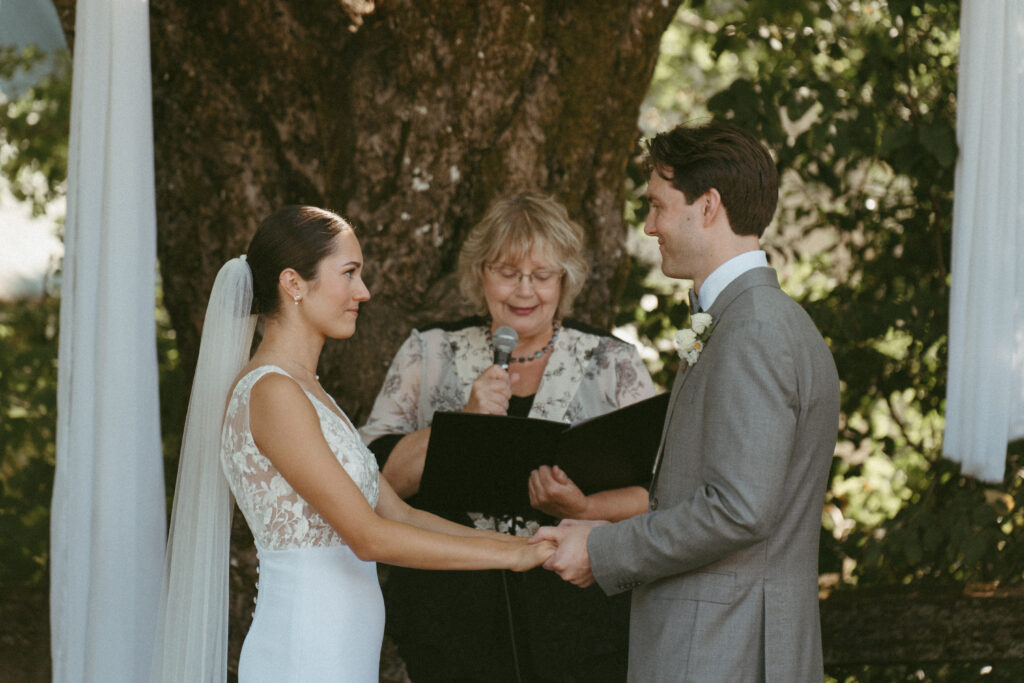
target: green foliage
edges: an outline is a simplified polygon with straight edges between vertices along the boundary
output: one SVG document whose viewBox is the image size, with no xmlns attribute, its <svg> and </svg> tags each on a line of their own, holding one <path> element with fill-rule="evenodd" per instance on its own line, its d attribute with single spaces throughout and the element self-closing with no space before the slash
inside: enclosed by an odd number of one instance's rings
<svg viewBox="0 0 1024 683">
<path fill-rule="evenodd" d="M 0 585 L 38 585 L 46 580 L 48 561 L 49 515 L 56 454 L 57 359 L 58 353 L 59 297 L 44 297 L 0 304 L 0 471 Z M 173 332 L 166 312 L 157 301 L 157 345 L 160 381 L 161 418 L 168 496 L 172 490 L 187 395 L 186 381 L 181 370 Z"/>
<path fill-rule="evenodd" d="M 989 485 L 961 475 L 958 466 L 940 456 L 944 424 L 953 176 L 956 157 L 955 122 L 959 3 L 934 0 L 834 2 L 806 0 L 710 1 L 682 9 L 668 33 L 641 125 L 646 135 L 683 121 L 721 117 L 757 132 L 775 152 L 783 182 L 779 213 L 767 236 L 767 248 L 788 292 L 804 305 L 828 340 L 844 383 L 839 441 L 824 513 L 820 565 L 824 583 L 840 590 L 847 586 L 992 587 L 1019 584 L 1024 576 L 1024 442 L 1008 448 L 1007 475 L 1001 485 Z M 661 352 L 650 366 L 658 383 L 667 387 L 676 364 L 671 338 L 687 320 L 686 285 L 669 281 L 657 274 L 657 254 L 644 260 L 642 236 L 632 250 L 641 256 L 634 265 L 616 324 L 633 327 L 640 339 Z M 1020 681 L 1024 668 L 1014 661 L 830 668 L 830 681 Z M 639 192 L 647 178 L 635 163 L 630 170 L 626 216 L 638 229 L 647 211 Z"/>
<path fill-rule="evenodd" d="M 1020 532 L 1016 523 L 996 514 L 981 485 L 959 476 L 955 466 L 940 458 L 948 317 L 948 273 L 955 157 L 955 107 L 958 3 L 949 2 L 861 3 L 859 8 L 831 3 L 792 3 L 780 9 L 776 3 L 757 2 L 721 32 L 715 51 L 740 50 L 760 55 L 758 73 L 739 78 L 708 102 L 714 114 L 758 131 L 776 152 L 780 169 L 787 172 L 779 223 L 799 230 L 787 257 L 798 262 L 814 262 L 833 284 L 821 294 L 802 301 L 829 339 L 844 385 L 840 442 L 825 522 L 837 543 L 826 547 L 836 566 L 849 557 L 857 563 L 843 578 L 850 583 L 1017 581 L 1021 575 L 998 541 Z M 801 239 L 812 246 L 826 240 L 827 252 L 804 249 Z M 1015 475 L 999 490 L 1012 500 Z"/>
<path fill-rule="evenodd" d="M 68 135 L 70 116 L 71 62 L 68 53 L 62 50 L 48 55 L 31 46 L 20 51 L 8 46 L 0 46 L 0 78 L 6 79 L 42 63 L 50 65 L 51 74 L 10 102 L 0 95 L 0 172 L 6 179 L 15 198 L 30 203 L 35 214 L 42 214 L 50 202 L 63 195 L 67 171 Z"/>
<path fill-rule="evenodd" d="M 0 584 L 34 584 L 45 578 L 48 552 L 49 512 L 55 456 L 56 414 L 56 353 L 58 314 L 57 299 L 47 298 L 0 306 L 0 409 L 0 555 Z"/>
<path fill-rule="evenodd" d="M 168 518 L 169 518 L 181 444 L 190 391 L 189 379 L 181 366 L 177 343 L 176 333 L 171 324 L 170 317 L 163 304 L 162 288 L 158 288 L 156 307 L 157 341 L 157 353 L 159 380 L 161 435 L 164 461 L 165 490 Z"/>
<path fill-rule="evenodd" d="M 1024 487 L 1019 474 L 1024 463 L 1024 442 L 1016 442 L 1009 448 L 1008 475 L 1001 486 L 987 485 L 959 475 L 956 465 L 943 459 L 931 463 L 926 482 L 912 486 L 913 493 L 908 504 L 871 534 L 855 538 L 858 560 L 858 579 L 864 583 L 971 583 L 992 586 L 1020 583 L 1024 560 Z"/>
<path fill-rule="evenodd" d="M 833 573 L 840 584 L 1012 584 L 1022 580 L 1020 540 L 1024 523 L 1020 449 L 1010 451 L 1006 482 L 993 487 L 959 475 L 958 466 L 940 457 L 945 391 L 953 176 L 956 157 L 955 105 L 959 2 L 935 0 L 832 2 L 808 0 L 753 0 L 747 3 L 719 1 L 683 9 L 666 35 L 650 98 L 640 123 L 663 130 L 678 121 L 719 117 L 756 131 L 774 151 L 783 180 L 779 213 L 766 245 L 782 275 L 784 288 L 804 305 L 828 339 L 843 381 L 842 417 L 836 458 L 823 521 L 822 570 Z M 671 336 L 687 319 L 686 288 L 657 276 L 655 259 L 635 264 L 617 324 L 634 326 L 638 337 L 661 352 L 651 366 L 659 384 L 668 385 L 675 365 Z M 626 207 L 626 217 L 639 226 L 647 208 L 635 193 Z M 626 184 L 635 192 L 646 180 L 636 165 Z"/>
</svg>

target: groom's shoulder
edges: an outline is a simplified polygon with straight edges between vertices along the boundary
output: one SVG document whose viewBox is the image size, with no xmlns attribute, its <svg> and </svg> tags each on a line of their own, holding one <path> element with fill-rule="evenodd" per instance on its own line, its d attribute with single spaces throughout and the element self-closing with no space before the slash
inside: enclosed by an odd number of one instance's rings
<svg viewBox="0 0 1024 683">
<path fill-rule="evenodd" d="M 724 313 L 722 322 L 727 322 L 727 328 L 748 327 L 755 336 L 769 330 L 773 330 L 783 337 L 787 338 L 812 336 L 820 337 L 820 333 L 804 307 L 776 284 L 758 284 L 747 288 L 738 294 Z"/>
</svg>

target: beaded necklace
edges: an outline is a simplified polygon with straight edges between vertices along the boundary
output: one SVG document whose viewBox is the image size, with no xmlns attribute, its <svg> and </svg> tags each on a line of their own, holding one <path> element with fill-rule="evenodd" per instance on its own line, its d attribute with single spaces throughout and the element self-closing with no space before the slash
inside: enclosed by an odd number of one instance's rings
<svg viewBox="0 0 1024 683">
<path fill-rule="evenodd" d="M 541 349 L 531 354 L 524 356 L 510 358 L 509 363 L 518 362 L 523 363 L 535 360 L 552 351 L 556 342 L 561 325 L 559 320 L 553 320 L 552 327 L 552 337 L 548 344 Z M 491 326 L 488 323 L 487 327 L 486 338 L 488 346 L 493 350 Z"/>
</svg>

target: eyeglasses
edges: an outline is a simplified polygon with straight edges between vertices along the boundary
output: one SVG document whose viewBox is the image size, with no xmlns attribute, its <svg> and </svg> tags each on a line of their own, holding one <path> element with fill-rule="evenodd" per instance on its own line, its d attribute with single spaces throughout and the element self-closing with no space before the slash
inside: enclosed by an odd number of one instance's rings
<svg viewBox="0 0 1024 683">
<path fill-rule="evenodd" d="M 556 268 L 547 268 L 535 270 L 531 273 L 524 273 L 510 266 L 496 265 L 487 263 L 486 267 L 495 277 L 499 284 L 504 287 L 511 288 L 518 287 L 524 278 L 530 281 L 533 287 L 538 290 L 553 289 L 559 284 L 564 270 Z"/>
</svg>

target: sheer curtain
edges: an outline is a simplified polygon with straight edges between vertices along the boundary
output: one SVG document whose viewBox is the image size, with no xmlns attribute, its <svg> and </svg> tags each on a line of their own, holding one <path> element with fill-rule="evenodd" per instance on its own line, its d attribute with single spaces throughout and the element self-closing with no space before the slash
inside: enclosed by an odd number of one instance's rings
<svg viewBox="0 0 1024 683">
<path fill-rule="evenodd" d="M 51 525 L 51 645 L 54 682 L 143 681 L 148 678 L 162 570 L 165 527 L 154 317 L 155 256 L 155 215 L 147 0 L 80 0 L 77 4 L 69 154 L 67 217 L 60 321 L 57 454 Z"/>
<path fill-rule="evenodd" d="M 956 177 L 954 209 L 948 379 L 944 455 L 963 464 L 963 472 L 986 481 L 1003 481 L 1007 440 L 1024 437 L 1024 122 L 1024 3 L 1019 0 L 987 0 L 983 2 L 964 2 L 961 11 L 961 38 L 959 70 L 957 135 L 960 148 Z"/>
</svg>

